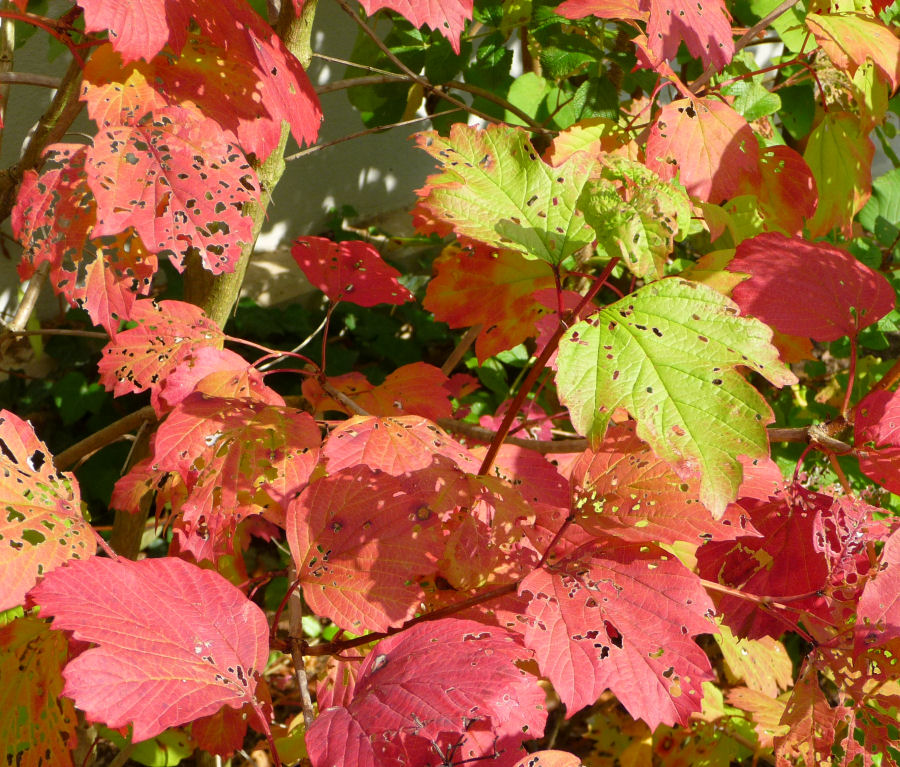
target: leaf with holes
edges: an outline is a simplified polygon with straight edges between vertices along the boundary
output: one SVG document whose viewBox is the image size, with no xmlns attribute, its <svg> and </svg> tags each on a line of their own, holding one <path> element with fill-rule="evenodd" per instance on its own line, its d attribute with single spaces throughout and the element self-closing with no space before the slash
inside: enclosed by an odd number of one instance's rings
<svg viewBox="0 0 900 767">
<path fill-rule="evenodd" d="M 333 430 L 325 442 L 323 452 L 328 461 L 328 471 L 333 473 L 354 465 L 362 464 L 395 476 L 428 468 L 434 464 L 455 465 L 464 472 L 477 473 L 481 463 L 470 452 L 436 425 L 419 416 L 407 416 L 380 418 L 369 416 L 353 416 Z"/>
<path fill-rule="evenodd" d="M 818 192 L 812 172 L 800 154 L 786 145 L 777 145 L 760 149 L 759 184 L 755 184 L 752 179 L 742 180 L 741 192 L 758 196 L 760 212 L 764 219 L 790 234 L 802 234 L 806 220 L 814 216 L 818 202 Z"/>
<path fill-rule="evenodd" d="M 900 393 L 877 390 L 866 395 L 855 407 L 854 442 L 859 454 L 860 468 L 862 472 L 893 493 L 900 493 L 900 474 L 898 468 L 900 457 Z"/>
<path fill-rule="evenodd" d="M 876 19 L 857 13 L 809 13 L 805 19 L 806 25 L 836 67 L 853 77 L 857 69 L 870 59 L 884 79 L 890 84 L 890 92 L 895 91 L 900 81 L 900 42 L 893 31 Z"/>
<path fill-rule="evenodd" d="M 579 557 L 560 565 L 533 571 L 521 581 L 518 594 L 531 598 L 526 614 L 528 621 L 522 629 L 526 646 L 534 650 L 542 674 L 550 679 L 570 713 L 592 704 L 609 688 L 633 717 L 645 720 L 652 730 L 659 724 L 687 724 L 690 715 L 701 710 L 701 683 L 713 677 L 708 658 L 692 638 L 701 633 L 715 633 L 713 605 L 697 578 L 674 557 L 653 544 L 627 543 L 611 538 Z"/>
<path fill-rule="evenodd" d="M 287 508 L 287 537 L 306 602 L 314 614 L 330 618 L 338 625 L 357 634 L 399 626 L 416 614 L 425 595 L 417 577 L 434 574 L 441 547 L 440 527 L 437 516 L 429 507 L 426 494 L 407 491 L 408 482 L 359 466 L 318 480 L 307 487 Z"/>
<path fill-rule="evenodd" d="M 159 427 L 153 442 L 153 470 L 160 473 L 177 472 L 188 487 L 188 496 L 181 506 L 185 522 L 196 523 L 202 520 L 209 526 L 233 525 L 249 514 L 267 514 L 277 523 L 283 522 L 284 507 L 305 485 L 318 461 L 320 438 L 318 426 L 309 414 L 292 408 L 275 406 L 251 399 L 213 397 L 197 392 L 184 399 Z"/>
<path fill-rule="evenodd" d="M 368 243 L 361 241 L 345 241 L 337 243 L 322 237 L 302 237 L 297 240 L 291 250 L 293 258 L 312 284 L 324 293 L 332 302 L 347 301 L 361 306 L 370 307 L 382 303 L 399 305 L 413 299 L 413 295 L 396 280 L 401 275 L 397 270 L 385 263 L 376 249 Z"/>
<path fill-rule="evenodd" d="M 675 181 L 662 181 L 658 175 L 640 163 L 623 158 L 609 157 L 602 164 L 599 176 L 586 184 L 579 202 L 579 208 L 596 233 L 598 246 L 611 258 L 618 256 L 634 275 L 651 280 L 663 277 L 666 259 L 673 249 L 674 241 L 684 239 L 693 229 L 691 218 L 693 209 L 684 188 Z"/>
<path fill-rule="evenodd" d="M 799 237 L 788 237 L 771 231 L 746 240 L 738 246 L 735 256 L 727 266 L 727 271 L 751 275 L 733 289 L 731 294 L 743 313 L 754 316 L 782 333 L 797 336 L 805 336 L 821 342 L 833 341 L 846 336 L 856 336 L 859 331 L 878 321 L 894 308 L 895 298 L 894 290 L 885 277 L 862 263 L 846 250 L 826 243 L 811 243 Z M 814 264 L 816 280 L 809 280 L 807 271 Z M 795 300 L 799 296 L 803 297 L 802 303 Z"/>
<path fill-rule="evenodd" d="M 759 155 L 757 141 L 748 123 L 728 105 L 712 98 L 706 99 L 680 99 L 665 105 L 651 127 L 646 149 L 647 166 L 666 181 L 677 177 L 688 193 L 702 200 L 718 204 L 738 193 L 742 183 L 749 183 L 755 187 L 759 185 Z"/>
<path fill-rule="evenodd" d="M 896 531 L 886 542 L 873 578 L 866 582 L 858 604 L 858 621 L 855 627 L 857 639 L 861 646 L 879 645 L 900 636 L 900 531 Z"/>
<path fill-rule="evenodd" d="M 545 696 L 535 677 L 517 667 L 516 662 L 530 657 L 530 653 L 503 630 L 466 620 L 452 618 L 420 624 L 378 643 L 362 663 L 348 704 L 323 710 L 306 735 L 309 755 L 315 765 L 353 764 L 359 767 L 386 767 L 399 754 L 418 751 L 419 760 L 402 764 L 431 764 L 436 757 L 428 741 L 446 746 L 462 740 L 456 759 L 499 758 L 499 764 L 511 765 L 523 756 L 522 741 L 541 736 L 546 719 Z"/>
<path fill-rule="evenodd" d="M 554 265 L 560 264 L 594 239 L 594 234 L 577 209 L 577 202 L 595 162 L 585 153 L 579 153 L 558 167 L 551 167 L 542 160 L 522 129 L 496 125 L 483 130 L 456 123 L 447 139 L 434 131 L 417 134 L 418 145 L 443 165 L 442 172 L 428 178 L 425 186 L 417 192 L 421 199 L 420 204 L 429 214 L 452 225 L 456 234 L 478 240 L 494 248 L 516 250 L 528 258 L 537 258 Z"/>
<path fill-rule="evenodd" d="M 258 679 L 268 660 L 269 632 L 265 614 L 219 574 L 174 558 L 149 559 L 136 562 L 95 557 L 52 572 L 29 595 L 40 607 L 42 616 L 53 617 L 53 628 L 72 632 L 75 639 L 96 644 L 68 663 L 63 673 L 66 683 L 62 694 L 73 699 L 90 721 L 100 721 L 114 728 L 132 724 L 134 741 L 142 741 L 167 729 L 216 712 L 225 704 L 237 709 L 249 703 L 259 716 L 261 726 L 267 730 L 267 720 L 255 695 Z"/>
<path fill-rule="evenodd" d="M 740 365 L 756 371 L 778 386 L 795 383 L 796 378 L 778 358 L 777 350 L 771 344 L 771 330 L 754 318 L 739 316 L 737 305 L 711 288 L 674 277 L 647 285 L 572 327 L 560 342 L 557 381 L 561 401 L 568 407 L 573 425 L 595 445 L 599 444 L 615 409 L 624 406 L 637 422 L 637 434 L 683 478 L 700 478 L 700 499 L 718 518 L 736 497 L 742 474 L 739 456 L 768 457 L 768 441 L 765 426 L 774 419 L 765 400 L 736 369 Z"/>
<path fill-rule="evenodd" d="M 61 632 L 52 631 L 45 621 L 32 617 L 20 617 L 0 628 L 0 677 L 11 682 L 0 686 L 0 709 L 4 714 L 0 719 L 0 741 L 7 763 L 26 766 L 52 764 L 61 767 L 73 767 L 72 751 L 78 743 L 76 713 L 70 700 L 61 696 L 63 686 L 61 672 L 68 655 L 67 640 Z"/>
<path fill-rule="evenodd" d="M 633 422 L 610 427 L 603 441 L 595 451 L 589 450 L 582 454 L 572 468 L 572 507 L 575 512 L 575 521 L 588 532 L 596 535 L 611 534 L 628 542 L 652 541 L 663 543 L 686 541 L 699 545 L 708 540 L 729 540 L 739 536 L 750 536 L 755 532 L 745 511 L 734 504 L 729 505 L 721 519 L 715 520 L 699 500 L 699 482 L 693 478 L 682 479 L 642 441 L 635 436 Z"/>
<path fill-rule="evenodd" d="M 402 15 L 415 27 L 427 25 L 447 38 L 456 54 L 460 54 L 460 38 L 465 26 L 465 22 L 471 19 L 473 14 L 473 0 L 449 0 L 449 2 L 438 2 L 438 0 L 361 0 L 360 4 L 369 16 L 383 8 L 388 8 Z"/>
<path fill-rule="evenodd" d="M 22 604 L 26 594 L 39 578 L 70 559 L 90 557 L 96 551 L 96 540 L 91 528 L 82 516 L 80 493 L 74 475 L 54 472 L 50 451 L 36 436 L 31 426 L 6 409 L 0 412 L 0 473 L 0 566 L 0 612 Z"/>
<path fill-rule="evenodd" d="M 545 750 L 532 753 L 515 764 L 514 767 L 583 767 L 581 759 L 572 754 L 560 751 L 552 750 Z"/>
<path fill-rule="evenodd" d="M 609 19 L 634 19 L 647 21 L 647 36 L 652 53 L 659 59 L 670 60 L 676 57 L 680 43 L 684 42 L 692 56 L 701 58 L 705 66 L 713 66 L 718 72 L 730 62 L 734 54 L 734 44 L 729 12 L 724 0 L 705 0 L 701 3 L 684 0 L 567 0 L 557 8 L 557 13 L 569 19 L 582 18 L 590 14 Z"/>
<path fill-rule="evenodd" d="M 134 305 L 129 319 L 138 323 L 136 327 L 116 333 L 110 343 L 103 349 L 103 356 L 98 366 L 102 383 L 117 396 L 151 389 L 151 402 L 160 414 L 159 392 L 167 376 L 196 350 L 203 347 L 220 347 L 224 337 L 220 328 L 205 316 L 200 308 L 192 304 L 179 301 L 161 301 L 139 300 Z"/>
<path fill-rule="evenodd" d="M 536 321 L 548 311 L 535 297 L 536 292 L 554 288 L 555 282 L 551 268 L 545 261 L 527 259 L 514 251 L 504 250 L 493 252 L 485 248 L 468 249 L 451 246 L 445 249 L 433 264 L 435 275 L 428 284 L 423 306 L 439 320 L 454 328 L 483 325 L 476 341 L 476 354 L 480 363 L 502 351 L 510 349 L 537 333 Z"/>
<path fill-rule="evenodd" d="M 98 222 L 93 231 L 94 236 L 115 235 L 132 226 L 149 250 L 156 253 L 166 252 L 177 269 L 183 269 L 185 255 L 193 248 L 198 249 L 203 266 L 216 274 L 233 270 L 242 245 L 251 241 L 252 220 L 242 214 L 244 205 L 259 198 L 259 185 L 256 175 L 239 149 L 229 142 L 217 122 L 200 116 L 194 109 L 168 106 L 142 118 L 133 126 L 111 126 L 101 131 L 88 151 L 86 165 L 89 186 L 96 199 Z"/>
</svg>

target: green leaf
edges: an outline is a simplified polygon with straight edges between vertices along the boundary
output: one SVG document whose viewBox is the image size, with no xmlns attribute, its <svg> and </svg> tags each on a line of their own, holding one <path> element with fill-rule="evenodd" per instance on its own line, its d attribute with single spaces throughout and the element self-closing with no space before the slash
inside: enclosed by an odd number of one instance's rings
<svg viewBox="0 0 900 767">
<path fill-rule="evenodd" d="M 816 98 L 812 86 L 808 84 L 787 86 L 779 90 L 779 93 L 783 108 L 779 115 L 783 126 L 793 139 L 799 140 L 805 138 L 811 131 L 816 109 Z"/>
<path fill-rule="evenodd" d="M 532 72 L 527 72 L 516 79 L 509 90 L 507 100 L 514 106 L 533 118 L 537 117 L 539 109 L 551 86 L 546 79 Z M 524 125 L 521 119 L 511 112 L 507 111 L 504 118 L 505 122 L 518 125 Z"/>
<path fill-rule="evenodd" d="M 900 169 L 894 169 L 876 179 L 873 183 L 872 196 L 860 212 L 858 218 L 861 225 L 868 231 L 872 232 L 884 246 L 890 246 L 900 235 Z"/>
<path fill-rule="evenodd" d="M 734 96 L 733 108 L 749 122 L 754 121 L 777 112 L 781 107 L 781 100 L 778 94 L 769 92 L 760 82 L 742 80 L 734 83 L 725 90 L 728 95 Z"/>
<path fill-rule="evenodd" d="M 757 458 L 769 455 L 765 426 L 774 419 L 768 404 L 737 370 L 738 366 L 749 367 L 777 386 L 795 383 L 797 379 L 783 363 L 771 341 L 772 331 L 756 319 L 741 316 L 735 303 L 707 286 L 672 277 L 648 285 L 573 326 L 560 341 L 557 381 L 561 401 L 568 407 L 573 426 L 594 444 L 600 443 L 615 409 L 624 407 L 637 421 L 637 434 L 682 477 L 701 476 L 701 501 L 718 516 L 735 497 L 742 477 L 739 455 Z"/>
<path fill-rule="evenodd" d="M 804 4 L 800 3 L 792 6 L 772 21 L 771 26 L 778 34 L 787 49 L 795 53 L 801 52 L 807 37 L 807 32 L 804 22 L 806 14 Z M 781 0 L 751 0 L 750 7 L 760 18 L 764 18 L 781 4 Z"/>
<path fill-rule="evenodd" d="M 524 131 L 499 124 L 482 130 L 461 124 L 453 125 L 449 140 L 432 131 L 418 134 L 418 144 L 443 165 L 442 172 L 432 176 L 418 193 L 422 198 L 421 205 L 437 218 L 451 224 L 458 235 L 478 240 L 494 247 L 514 250 L 529 258 L 538 258 L 553 264 L 560 264 L 594 239 L 594 233 L 576 207 L 595 160 L 580 152 L 558 167 L 548 166 L 538 155 Z"/>
<path fill-rule="evenodd" d="M 590 181 L 586 186 L 579 201 L 579 207 L 585 215 L 585 221 L 595 229 L 598 245 L 611 257 L 620 256 L 625 264 L 636 276 L 653 279 L 663 276 L 666 257 L 672 252 L 674 239 L 680 240 L 691 231 L 692 206 L 684 188 L 676 181 L 666 182 L 641 163 L 618 157 L 609 157 L 598 179 Z"/>
</svg>

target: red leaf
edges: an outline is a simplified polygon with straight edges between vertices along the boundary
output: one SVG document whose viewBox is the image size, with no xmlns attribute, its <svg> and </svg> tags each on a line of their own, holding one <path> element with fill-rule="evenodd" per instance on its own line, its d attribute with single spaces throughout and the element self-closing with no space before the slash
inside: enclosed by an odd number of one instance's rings
<svg viewBox="0 0 900 767">
<path fill-rule="evenodd" d="M 460 54 L 460 37 L 466 21 L 473 17 L 473 0 L 450 0 L 443 2 L 436 0 L 361 0 L 360 4 L 369 16 L 382 8 L 388 8 L 397 12 L 406 18 L 414 27 L 428 26 L 444 35 L 450 42 L 455 53 Z"/>
<path fill-rule="evenodd" d="M 425 594 L 416 577 L 435 573 L 441 542 L 435 513 L 429 508 L 424 494 L 406 491 L 406 481 L 360 466 L 321 479 L 308 486 L 287 508 L 287 537 L 307 603 L 314 614 L 327 617 L 356 634 L 399 626 L 416 614 Z"/>
<path fill-rule="evenodd" d="M 701 682 L 713 678 L 709 661 L 692 637 L 702 633 L 714 633 L 713 606 L 696 576 L 671 555 L 654 545 L 623 543 L 610 538 L 597 551 L 563 565 L 534 571 L 521 582 L 518 593 L 533 595 L 526 613 L 529 621 L 524 630 L 526 646 L 534 649 L 541 673 L 549 678 L 571 714 L 595 702 L 606 688 L 611 690 L 634 718 L 641 718 L 654 730 L 658 724 L 687 723 L 691 714 L 701 710 Z"/>
<path fill-rule="evenodd" d="M 863 646 L 880 645 L 900 635 L 900 529 L 886 541 L 874 578 L 867 581 L 858 603 L 857 615 L 858 619 L 855 629 L 858 642 Z"/>
<path fill-rule="evenodd" d="M 570 753 L 553 750 L 546 750 L 532 753 L 518 762 L 513 767 L 582 767 L 581 759 Z"/>
<path fill-rule="evenodd" d="M 874 391 L 868 394 L 856 405 L 855 412 L 854 443 L 859 452 L 860 468 L 863 473 L 893 493 L 900 493 L 900 410 L 900 392 Z"/>
<path fill-rule="evenodd" d="M 183 46 L 190 23 L 193 5 L 179 0 L 78 0 L 78 4 L 84 9 L 85 28 L 86 32 L 104 32 L 108 30 L 116 50 L 129 60 L 143 57 L 149 60 L 159 52 L 167 43 L 177 50 Z"/>
<path fill-rule="evenodd" d="M 883 276 L 861 263 L 847 251 L 826 243 L 810 243 L 798 237 L 788 237 L 771 231 L 746 240 L 739 245 L 735 256 L 726 268 L 730 271 L 748 273 L 751 277 L 735 287 L 732 294 L 744 314 L 752 315 L 784 334 L 810 337 L 817 341 L 832 341 L 848 335 L 854 337 L 859 330 L 869 326 L 892 310 L 895 299 L 893 288 Z M 815 280 L 805 279 L 812 267 L 815 271 Z"/>
<path fill-rule="evenodd" d="M 22 604 L 26 594 L 40 577 L 72 558 L 88 558 L 97 550 L 94 532 L 81 514 L 79 489 L 74 475 L 54 472 L 50 451 L 36 436 L 30 424 L 8 411 L 2 409 L 0 417 L 0 505 L 4 509 L 0 522 L 0 612 Z"/>
<path fill-rule="evenodd" d="M 464 738 L 456 759 L 467 760 L 500 752 L 497 764 L 514 764 L 522 755 L 521 742 L 541 735 L 546 718 L 545 696 L 534 677 L 519 669 L 514 663 L 529 655 L 507 632 L 468 620 L 446 619 L 420 624 L 378 643 L 361 665 L 351 701 L 344 707 L 330 708 L 320 714 L 307 734 L 307 744 L 314 767 L 339 764 L 360 767 L 379 767 L 397 763 L 381 757 L 402 749 L 428 748 L 428 741 L 445 741 L 446 734 Z M 491 730 L 479 743 L 474 736 L 477 730 Z"/>
<path fill-rule="evenodd" d="M 344 300 L 361 306 L 370 307 L 382 303 L 400 305 L 414 298 L 397 280 L 401 273 L 385 263 L 376 249 L 368 243 L 360 241 L 347 241 L 336 243 L 321 237 L 304 237 L 297 240 L 291 252 L 294 259 L 312 284 L 324 293 L 333 302 Z"/>
<path fill-rule="evenodd" d="M 767 221 L 772 222 L 790 234 L 801 235 L 806 221 L 814 216 L 818 201 L 818 193 L 815 179 L 809 167 L 798 152 L 784 145 L 777 145 L 761 149 L 759 155 L 759 185 L 757 189 L 747 180 L 742 183 L 742 191 L 757 195 L 762 213 Z"/>
<path fill-rule="evenodd" d="M 334 473 L 348 467 L 362 464 L 395 476 L 427 468 L 439 462 L 438 457 L 444 457 L 464 471 L 476 473 L 481 463 L 465 448 L 436 425 L 419 416 L 404 416 L 384 419 L 367 416 L 355 416 L 336 427 L 326 440 L 323 451 L 328 461 L 328 472 Z"/>
<path fill-rule="evenodd" d="M 651 128 L 646 150 L 646 165 L 666 181 L 677 177 L 692 196 L 717 204 L 734 196 L 739 191 L 741 184 L 748 181 L 755 186 L 759 183 L 758 145 L 752 130 L 745 120 L 729 106 L 716 99 L 680 99 L 664 106 Z"/>
<path fill-rule="evenodd" d="M 585 451 L 572 470 L 573 497 L 572 506 L 576 513 L 575 519 L 582 528 L 595 535 L 610 533 L 626 541 L 653 541 L 664 543 L 687 541 L 698 544 L 708 540 L 719 540 L 751 535 L 755 532 L 745 511 L 735 504 L 729 504 L 723 517 L 716 520 L 699 500 L 699 479 L 680 479 L 668 464 L 654 454 L 646 444 L 635 435 L 633 421 L 628 424 L 610 428 L 597 451 Z"/>
<path fill-rule="evenodd" d="M 175 267 L 182 270 L 184 254 L 197 247 L 204 266 L 215 274 L 233 270 L 241 245 L 250 241 L 252 233 L 252 219 L 242 215 L 243 205 L 259 198 L 259 187 L 256 175 L 243 156 L 227 139 L 218 123 L 182 107 L 167 107 L 144 117 L 134 126 L 112 126 L 100 132 L 88 152 L 86 167 L 89 185 L 96 199 L 98 223 L 93 230 L 94 236 L 117 234 L 132 226 L 152 253 L 167 251 Z"/>
<path fill-rule="evenodd" d="M 684 41 L 691 55 L 702 59 L 705 66 L 713 65 L 718 72 L 731 61 L 734 53 L 734 45 L 729 13 L 723 0 L 706 0 L 702 3 L 688 0 L 567 0 L 556 9 L 557 13 L 569 19 L 576 19 L 592 14 L 602 18 L 648 20 L 647 33 L 651 50 L 656 57 L 665 60 L 675 59 L 680 43 Z"/>
<path fill-rule="evenodd" d="M 269 649 L 268 624 L 262 611 L 220 575 L 175 558 L 149 559 L 136 562 L 95 557 L 52 572 L 30 594 L 45 616 L 53 616 L 53 628 L 72 631 L 75 639 L 97 644 L 70 662 L 63 673 L 66 683 L 63 694 L 74 699 L 91 721 L 101 721 L 113 728 L 133 724 L 134 741 L 149 739 L 166 729 L 215 713 L 225 704 L 237 709 L 248 703 L 258 710 L 259 704 L 255 694 L 258 675 L 266 665 Z"/>
<path fill-rule="evenodd" d="M 476 354 L 480 362 L 504 350 L 510 349 L 538 332 L 534 323 L 548 311 L 535 297 L 536 292 L 555 287 L 552 267 L 541 259 L 527 259 L 512 251 L 492 252 L 484 247 L 476 249 L 449 247 L 434 262 L 435 277 L 428 283 L 424 307 L 452 328 L 468 327 L 478 324 L 483 326 L 476 342 Z"/>
<path fill-rule="evenodd" d="M 117 396 L 151 389 L 151 403 L 160 412 L 159 391 L 169 373 L 198 349 L 207 346 L 218 347 L 224 338 L 221 329 L 204 315 L 200 308 L 192 304 L 179 301 L 163 301 L 159 303 L 148 300 L 139 300 L 134 305 L 129 319 L 138 322 L 138 326 L 115 334 L 112 341 L 103 349 L 103 356 L 98 366 L 101 382 Z"/>
</svg>

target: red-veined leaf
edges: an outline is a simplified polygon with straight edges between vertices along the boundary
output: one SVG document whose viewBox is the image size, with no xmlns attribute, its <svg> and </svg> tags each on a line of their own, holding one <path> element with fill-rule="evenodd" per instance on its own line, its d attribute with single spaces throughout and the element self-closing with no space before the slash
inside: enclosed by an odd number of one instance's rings
<svg viewBox="0 0 900 767">
<path fill-rule="evenodd" d="M 859 453 L 860 469 L 869 477 L 893 493 L 900 493 L 900 429 L 900 392 L 879 391 L 868 393 L 855 407 L 854 443 Z"/>
<path fill-rule="evenodd" d="M 0 741 L 3 745 L 7 763 L 29 767 L 48 765 L 73 767 L 72 751 L 78 743 L 76 713 L 70 700 L 61 696 L 63 686 L 61 673 L 68 654 L 67 642 L 63 633 L 51 630 L 45 621 L 32 617 L 20 617 L 0 628 L 0 677 L 6 681 L 0 688 Z"/>
<path fill-rule="evenodd" d="M 512 251 L 504 250 L 493 252 L 485 248 L 472 249 L 450 246 L 434 262 L 435 275 L 429 282 L 423 304 L 440 321 L 445 322 L 452 328 L 468 327 L 478 324 L 483 326 L 476 341 L 476 355 L 480 362 L 504 350 L 512 348 L 537 332 L 535 322 L 548 311 L 535 297 L 535 292 L 553 288 L 555 283 L 551 266 L 542 260 L 528 259 Z"/>
<path fill-rule="evenodd" d="M 748 123 L 728 105 L 716 99 L 680 99 L 664 106 L 651 128 L 646 147 L 647 166 L 666 181 L 676 177 L 692 196 L 717 204 L 734 196 L 742 184 L 748 182 L 754 185 L 759 184 L 759 157 L 757 141 Z"/>
<path fill-rule="evenodd" d="M 137 326 L 115 334 L 110 342 L 103 350 L 103 356 L 98 365 L 101 383 L 116 396 L 151 389 L 151 402 L 160 414 L 159 391 L 169 373 L 198 349 L 205 346 L 220 347 L 224 336 L 220 328 L 205 316 L 200 308 L 187 302 L 138 300 L 134 305 L 129 319 L 138 322 Z"/>
<path fill-rule="evenodd" d="M 3 510 L 0 519 L 0 612 L 22 604 L 25 596 L 39 578 L 70 559 L 90 557 L 97 549 L 93 531 L 81 514 L 79 487 L 73 475 L 55 472 L 49 450 L 36 436 L 30 424 L 3 409 L 0 413 L 0 506 Z"/>
<path fill-rule="evenodd" d="M 155 736 L 166 729 L 215 713 L 225 704 L 238 709 L 248 703 L 261 714 L 256 692 L 258 676 L 266 665 L 269 649 L 268 623 L 262 611 L 220 575 L 175 558 L 148 559 L 136 562 L 95 557 L 54 571 L 29 593 L 41 609 L 42 616 L 52 616 L 55 629 L 71 631 L 75 639 L 97 644 L 71 661 L 63 672 L 66 683 L 63 694 L 72 698 L 91 721 L 101 721 L 114 728 L 132 724 L 135 742 Z"/>
<path fill-rule="evenodd" d="M 448 733 L 463 739 L 456 759 L 470 759 L 498 753 L 498 764 L 513 765 L 522 755 L 521 742 L 541 735 L 546 717 L 545 696 L 534 677 L 518 668 L 515 662 L 531 655 L 505 631 L 471 621 L 450 618 L 421 624 L 378 643 L 360 667 L 351 700 L 346 706 L 330 708 L 321 713 L 307 734 L 307 744 L 314 767 L 352 764 L 356 767 L 384 767 L 395 762 L 381 758 L 411 748 L 428 748 L 428 741 L 443 741 Z M 483 730 L 480 741 L 474 736 Z"/>
<path fill-rule="evenodd" d="M 768 232 L 744 241 L 738 246 L 735 256 L 727 266 L 728 271 L 749 274 L 750 278 L 741 282 L 732 290 L 732 296 L 744 314 L 753 315 L 784 334 L 809 337 L 820 342 L 833 341 L 845 336 L 853 336 L 891 311 L 895 301 L 894 290 L 884 276 L 866 266 L 845 250 L 826 243 L 811 243 L 799 237 L 787 237 L 777 232 Z M 815 280 L 806 279 L 813 269 Z"/>
<path fill-rule="evenodd" d="M 383 631 L 402 624 L 417 612 L 424 595 L 416 577 L 434 573 L 441 546 L 437 515 L 428 507 L 426 494 L 408 491 L 404 480 L 359 466 L 318 480 L 307 487 L 287 508 L 287 539 L 294 559 L 306 602 L 314 614 L 328 617 L 338 625 L 358 634 L 368 631 Z"/>
<path fill-rule="evenodd" d="M 473 0 L 448 0 L 444 2 L 437 0 L 361 0 L 360 4 L 370 17 L 381 8 L 388 8 L 397 12 L 403 16 L 415 27 L 427 25 L 433 30 L 438 31 L 448 39 L 455 53 L 460 54 L 460 38 L 465 26 L 465 22 L 473 17 Z"/>
<path fill-rule="evenodd" d="M 167 252 L 175 267 L 182 270 L 184 255 L 192 248 L 198 249 L 204 266 L 215 274 L 232 271 L 241 247 L 251 239 L 252 221 L 241 213 L 245 204 L 259 198 L 258 179 L 241 152 L 228 141 L 218 123 L 202 116 L 194 108 L 166 107 L 142 118 L 134 125 L 109 127 L 101 131 L 88 151 L 86 165 L 88 183 L 97 203 L 97 222 L 93 236 L 115 235 L 132 226 L 151 252 Z"/>
<path fill-rule="evenodd" d="M 333 302 L 346 301 L 362 306 L 369 307 L 382 303 L 399 305 L 413 299 L 413 295 L 396 280 L 401 275 L 397 270 L 385 263 L 378 252 L 371 244 L 361 241 L 345 241 L 337 243 L 322 237 L 302 237 L 297 240 L 291 250 L 292 256 L 311 283 L 320 290 Z"/>
<path fill-rule="evenodd" d="M 701 710 L 701 682 L 713 678 L 708 658 L 692 638 L 701 633 L 715 633 L 712 604 L 697 578 L 673 556 L 654 545 L 625 543 L 611 538 L 581 556 L 562 565 L 533 571 L 520 582 L 519 594 L 532 597 L 526 612 L 528 623 L 522 628 L 526 646 L 534 649 L 541 673 L 549 678 L 571 714 L 595 702 L 604 690 L 610 689 L 633 717 L 645 720 L 652 730 L 659 724 L 687 723 L 691 714 Z"/>
</svg>

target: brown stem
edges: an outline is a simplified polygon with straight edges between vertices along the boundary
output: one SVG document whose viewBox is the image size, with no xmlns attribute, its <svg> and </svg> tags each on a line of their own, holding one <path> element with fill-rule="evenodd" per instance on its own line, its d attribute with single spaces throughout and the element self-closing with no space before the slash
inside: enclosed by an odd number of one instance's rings
<svg viewBox="0 0 900 767">
<path fill-rule="evenodd" d="M 51 264 L 46 260 L 38 268 L 29 280 L 28 286 L 12 320 L 5 330 L 14 335 L 24 334 L 24 330 L 28 323 L 46 280 Z"/>
<path fill-rule="evenodd" d="M 452 372 L 462 359 L 466 352 L 476 340 L 484 325 L 479 323 L 469 328 L 460 340 L 440 369 L 445 375 L 450 376 Z"/>
<path fill-rule="evenodd" d="M 28 85 L 55 89 L 59 88 L 62 82 L 61 78 L 33 73 L 26 73 L 7 71 L 6 72 L 0 71 L 0 83 L 11 85 L 12 84 Z"/>
<path fill-rule="evenodd" d="M 301 699 L 305 726 L 307 731 L 312 726 L 315 716 L 309 689 L 309 682 L 302 649 L 303 642 L 302 618 L 303 614 L 302 591 L 296 587 L 288 598 L 289 630 L 291 654 Z M 296 579 L 296 569 L 292 565 L 288 576 L 290 583 Z"/>
<path fill-rule="evenodd" d="M 143 424 L 154 424 L 157 418 L 153 407 L 149 405 L 124 417 L 89 436 L 58 454 L 54 459 L 54 465 L 59 470 L 64 470 L 109 444 L 138 429 Z"/>
<path fill-rule="evenodd" d="M 4 18 L 0 24 L 0 123 L 5 124 L 7 120 L 6 114 L 10 92 L 9 83 L 5 78 L 12 70 L 14 63 L 15 35 L 15 26 L 12 19 Z M 6 10 L 13 6 L 9 0 L 3 0 L 1 7 Z M 0 145 L 2 145 L 3 133 L 0 129 Z"/>
</svg>

